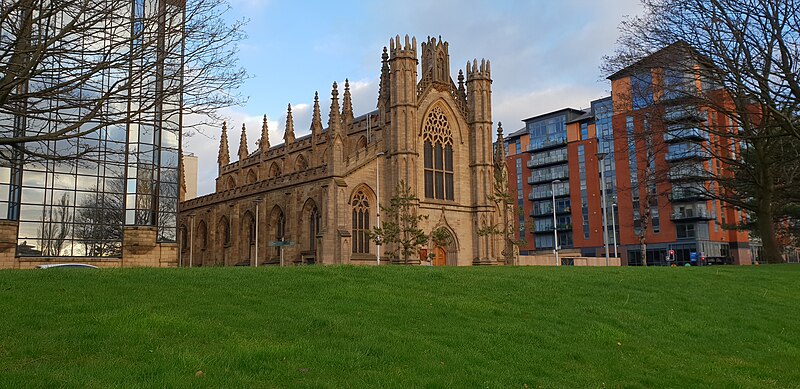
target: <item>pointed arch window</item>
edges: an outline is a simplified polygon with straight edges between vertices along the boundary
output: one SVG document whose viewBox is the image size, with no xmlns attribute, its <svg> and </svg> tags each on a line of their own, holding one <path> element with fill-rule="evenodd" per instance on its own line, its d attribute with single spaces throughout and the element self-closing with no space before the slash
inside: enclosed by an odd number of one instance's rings
<svg viewBox="0 0 800 389">
<path fill-rule="evenodd" d="M 366 195 L 363 190 L 359 190 L 355 195 L 351 203 L 353 207 L 352 212 L 352 237 L 353 241 L 352 248 L 352 253 L 357 254 L 367 254 L 370 252 L 369 231 L 370 228 L 369 221 L 370 206 Z"/>
<path fill-rule="evenodd" d="M 205 250 L 207 248 L 208 240 L 207 233 L 207 229 L 205 221 L 201 221 L 199 224 L 198 228 L 198 232 L 200 248 L 201 250 Z"/>
<path fill-rule="evenodd" d="M 454 200 L 453 150 L 452 135 L 448 120 L 441 107 L 436 107 L 428 114 L 423 128 L 424 150 L 424 163 L 425 197 L 433 199 L 446 200 Z"/>
<path fill-rule="evenodd" d="M 222 240 L 223 246 L 226 247 L 230 246 L 231 242 L 230 224 L 227 217 L 223 216 L 220 220 L 219 226 Z"/>
<path fill-rule="evenodd" d="M 275 237 L 275 241 L 283 241 L 285 237 L 285 225 L 286 223 L 284 213 L 281 211 L 277 211 L 279 212 L 276 219 Z M 280 256 L 280 251 L 281 247 L 275 246 L 275 255 L 276 257 Z"/>
<path fill-rule="evenodd" d="M 309 245 L 311 252 L 315 251 L 316 247 L 316 236 L 320 233 L 320 228 L 321 216 L 316 206 L 314 206 L 311 211 L 309 221 Z"/>
</svg>

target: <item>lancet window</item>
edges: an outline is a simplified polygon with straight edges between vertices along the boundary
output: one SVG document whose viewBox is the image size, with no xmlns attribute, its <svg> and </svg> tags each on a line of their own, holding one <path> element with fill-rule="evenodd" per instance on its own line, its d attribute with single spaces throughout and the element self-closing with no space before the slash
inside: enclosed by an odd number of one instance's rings
<svg viewBox="0 0 800 389">
<path fill-rule="evenodd" d="M 352 253 L 357 254 L 365 254 L 369 253 L 370 246 L 369 239 L 369 231 L 370 227 L 369 220 L 370 208 L 367 196 L 363 190 L 359 190 L 355 195 L 351 203 L 353 207 L 352 212 L 352 237 L 353 241 L 352 248 Z"/>
</svg>

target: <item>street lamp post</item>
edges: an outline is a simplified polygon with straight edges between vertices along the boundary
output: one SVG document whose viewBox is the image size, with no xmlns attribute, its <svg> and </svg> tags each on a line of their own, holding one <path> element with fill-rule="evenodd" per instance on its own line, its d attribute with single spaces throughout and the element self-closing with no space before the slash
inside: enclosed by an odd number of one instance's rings
<svg viewBox="0 0 800 389">
<path fill-rule="evenodd" d="M 617 243 L 617 234 L 616 230 L 615 211 L 617 204 L 615 200 L 612 204 L 612 214 L 611 212 L 612 220 L 612 232 L 614 240 L 614 256 L 615 258 L 619 258 L 618 256 Z"/>
<path fill-rule="evenodd" d="M 259 217 L 260 213 L 259 210 L 259 206 L 262 200 L 263 199 L 259 198 L 255 200 L 255 223 L 254 230 L 255 238 L 254 236 L 255 242 L 255 254 L 254 252 L 255 267 L 258 267 L 259 249 Z"/>
<path fill-rule="evenodd" d="M 377 221 L 377 228 L 381 228 L 380 213 L 380 168 L 379 170 L 380 162 L 380 157 L 386 154 L 383 151 L 376 154 L 376 185 Z M 377 252 L 377 265 L 380 265 L 381 257 L 381 241 L 382 239 L 379 235 L 376 240 Z"/>
<path fill-rule="evenodd" d="M 608 154 L 604 152 L 598 152 L 596 155 L 599 162 L 599 166 L 601 174 L 601 188 L 603 221 L 604 243 L 606 263 L 606 266 L 609 266 L 609 258 L 608 235 L 607 211 L 606 190 L 605 179 L 603 161 Z"/>
<path fill-rule="evenodd" d="M 555 185 L 562 181 L 557 179 L 552 181 L 551 186 L 552 200 L 553 214 L 553 218 L 554 226 L 553 224 L 554 234 L 554 245 L 555 265 L 559 267 L 558 246 L 558 239 L 557 232 L 558 234 L 557 225 L 556 209 L 555 196 Z"/>
</svg>

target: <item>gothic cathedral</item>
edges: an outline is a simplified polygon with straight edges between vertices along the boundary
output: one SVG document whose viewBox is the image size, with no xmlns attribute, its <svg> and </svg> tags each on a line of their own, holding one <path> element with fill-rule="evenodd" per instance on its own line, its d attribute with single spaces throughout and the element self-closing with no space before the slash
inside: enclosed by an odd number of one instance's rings
<svg viewBox="0 0 800 389">
<path fill-rule="evenodd" d="M 509 248 L 503 237 L 482 232 L 507 223 L 494 198 L 496 176 L 508 173 L 494 171 L 505 166 L 502 145 L 498 151 L 492 148 L 491 70 L 489 60 L 474 60 L 458 73 L 457 84 L 451 78 L 448 42 L 431 38 L 421 44 L 421 68 L 416 39 L 394 37 L 383 50 L 377 110 L 355 117 L 349 87 L 345 81 L 341 107 L 337 83 L 333 83 L 327 126 L 323 126 L 318 94 L 315 98 L 310 134 L 296 138 L 290 105 L 287 114 L 283 144 L 270 146 L 266 116 L 257 150 L 249 152 L 243 127 L 236 163 L 230 161 L 227 124 L 223 124 L 218 158 L 219 168 L 215 193 L 180 203 L 181 265 L 216 266 L 283 264 L 377 264 L 378 247 L 368 233 L 378 223 L 379 205 L 387 206 L 402 181 L 419 200 L 415 207 L 417 213 L 428 217 L 420 225 L 424 232 L 446 232 L 445 247 L 435 247 L 432 242 L 422 251 L 434 254 L 417 256 L 413 262 L 455 266 L 501 264 Z M 382 264 L 399 261 L 386 255 L 392 248 L 382 245 Z"/>
</svg>

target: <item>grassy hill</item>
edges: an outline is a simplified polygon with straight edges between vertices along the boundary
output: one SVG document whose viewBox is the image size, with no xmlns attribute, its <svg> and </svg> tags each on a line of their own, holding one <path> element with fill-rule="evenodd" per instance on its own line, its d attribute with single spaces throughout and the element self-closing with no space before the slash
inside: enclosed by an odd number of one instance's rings
<svg viewBox="0 0 800 389">
<path fill-rule="evenodd" d="M 650 268 L 503 268 L 349 267 L 79 270 L 0 271 L 0 387 L 407 387 L 487 387 L 491 388 L 580 387 L 800 387 L 800 266 L 770 266 L 762 267 Z"/>
</svg>

